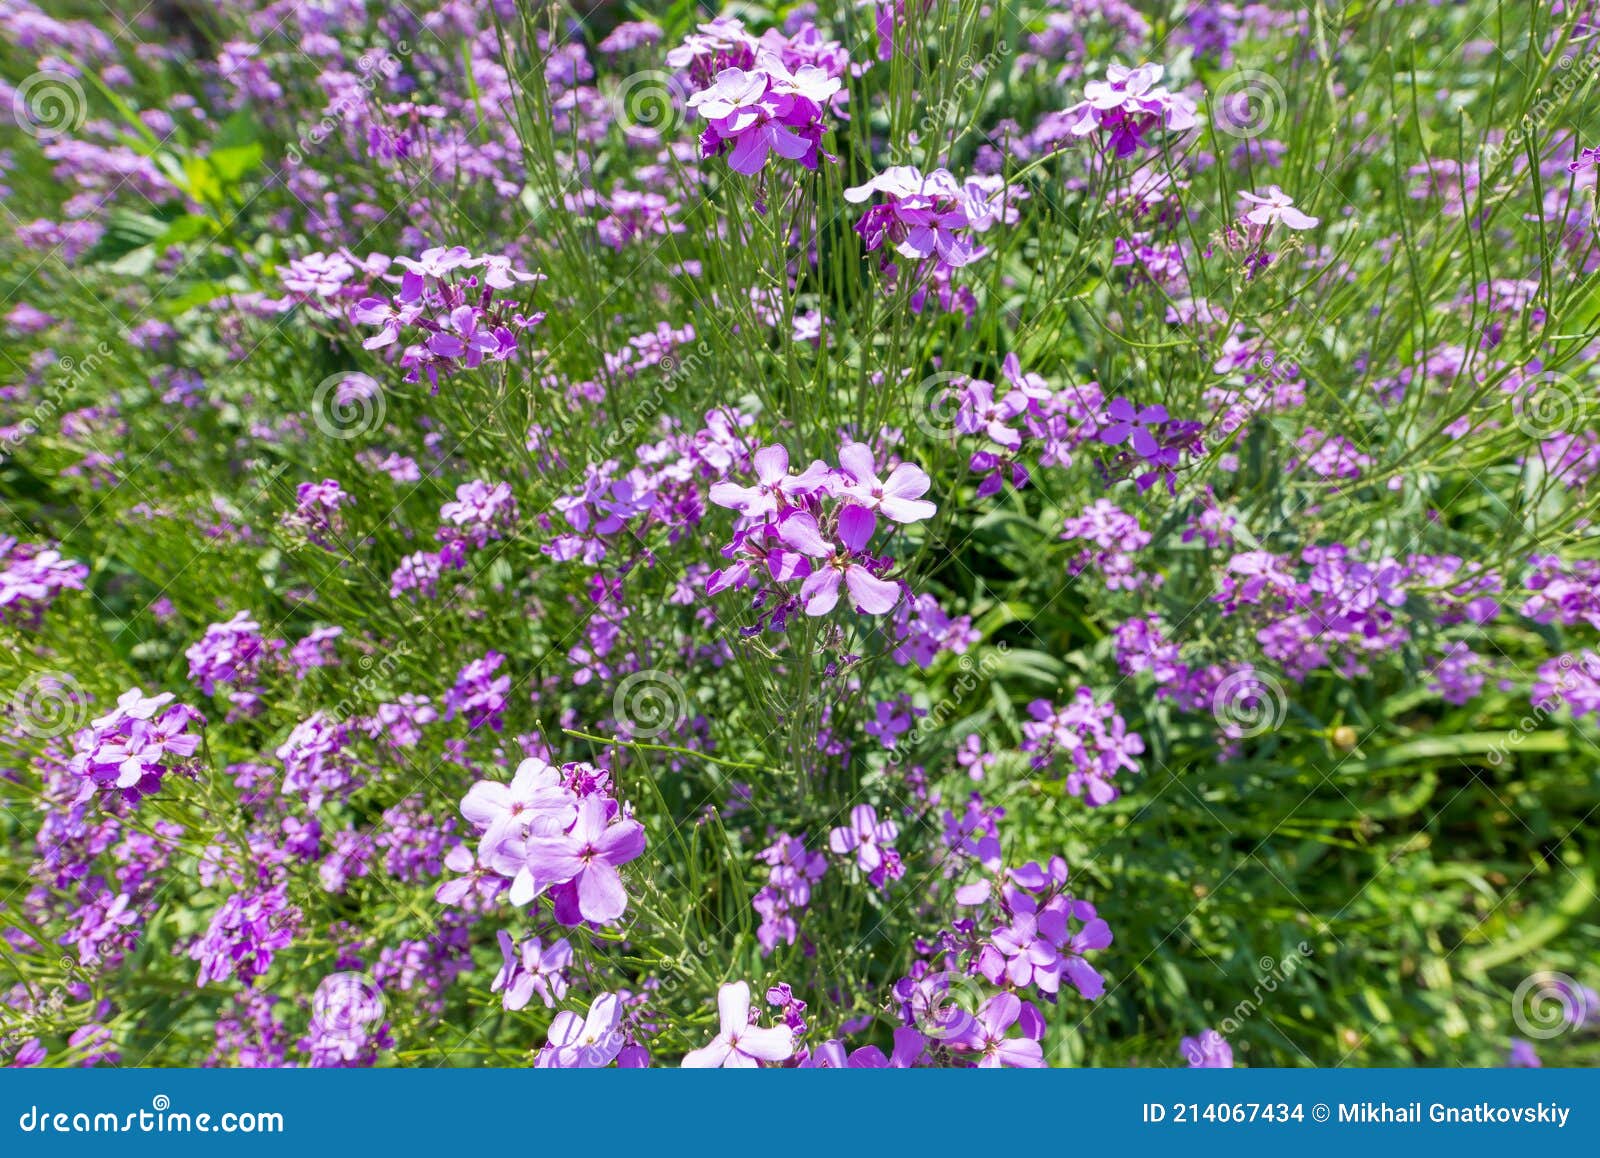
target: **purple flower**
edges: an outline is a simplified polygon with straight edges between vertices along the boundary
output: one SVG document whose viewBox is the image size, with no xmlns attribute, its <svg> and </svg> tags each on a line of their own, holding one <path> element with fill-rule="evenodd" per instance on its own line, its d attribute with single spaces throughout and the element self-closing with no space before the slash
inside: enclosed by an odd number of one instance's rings
<svg viewBox="0 0 1600 1158">
<path fill-rule="evenodd" d="M 502 655 L 490 649 L 481 659 L 470 662 L 460 670 L 455 683 L 445 696 L 446 721 L 465 714 L 470 729 L 476 730 L 486 726 L 497 733 L 501 730 L 511 682 L 509 676 L 494 675 L 506 658 Z"/>
<path fill-rule="evenodd" d="M 1196 1037 L 1184 1037 L 1180 1044 L 1181 1053 L 1188 1063 L 1188 1068 L 1233 1068 L 1233 1050 L 1219 1032 L 1213 1029 L 1206 1029 Z"/>
<path fill-rule="evenodd" d="M 799 594 L 809 616 L 825 616 L 837 603 L 842 582 L 856 611 L 871 614 L 885 614 L 898 603 L 902 592 L 899 585 L 879 578 L 859 558 L 876 529 L 876 519 L 866 508 L 853 505 L 844 508 L 839 517 L 838 536 L 846 551 L 838 552 L 815 535 L 815 525 L 792 520 L 790 527 L 790 544 L 805 554 L 826 559 L 825 564 L 806 577 Z"/>
<path fill-rule="evenodd" d="M 763 1028 L 752 1024 L 750 987 L 745 981 L 722 984 L 718 994 L 720 1032 L 708 1045 L 689 1052 L 683 1059 L 681 1068 L 759 1068 L 763 1062 L 779 1062 L 792 1058 L 794 1051 L 793 1031 L 786 1025 Z"/>
<path fill-rule="evenodd" d="M 202 639 L 188 648 L 186 654 L 189 661 L 189 676 L 206 696 L 215 695 L 217 684 L 231 684 L 250 689 L 255 685 L 261 664 L 272 651 L 282 648 L 281 641 L 265 641 L 260 632 L 260 626 L 245 612 L 240 612 L 227 622 L 209 625 Z"/>
<path fill-rule="evenodd" d="M 608 811 L 616 805 L 600 796 L 589 796 L 580 803 L 573 826 L 567 832 L 549 835 L 535 833 L 527 838 L 524 849 L 526 876 L 519 874 L 512 886 L 510 900 L 515 904 L 526 904 L 552 886 L 571 885 L 576 910 L 583 920 L 599 924 L 614 922 L 626 910 L 627 896 L 616 867 L 634 860 L 643 853 L 647 842 L 642 824 L 632 819 L 622 819 L 608 825 Z"/>
<path fill-rule="evenodd" d="M 552 1020 L 548 1033 L 548 1039 L 535 1062 L 536 1068 L 561 1068 L 576 1069 L 603 1068 L 617 1060 L 628 1040 L 621 1028 L 622 1004 L 618 994 L 604 993 L 597 996 L 584 1017 L 570 1011 L 562 1011 Z"/>
<path fill-rule="evenodd" d="M 686 104 L 709 122 L 702 139 L 702 154 L 709 158 L 732 148 L 727 163 L 735 171 L 752 176 L 762 171 L 771 152 L 815 170 L 818 165 L 823 128 L 822 110 L 843 87 L 840 79 L 811 64 L 792 70 L 776 54 L 762 52 L 752 68 L 732 67 L 722 69 L 708 87 L 692 95 Z"/>
<path fill-rule="evenodd" d="M 4 555 L 4 570 L 0 570 L 0 621 L 24 627 L 38 627 L 44 612 L 63 590 L 82 590 L 89 572 L 85 565 L 63 558 L 55 549 L 43 549 L 7 539 L 0 541 L 0 555 Z"/>
<path fill-rule="evenodd" d="M 1034 720 L 1024 723 L 1022 751 L 1034 753 L 1034 768 L 1048 768 L 1057 754 L 1065 753 L 1070 759 L 1066 786 L 1071 795 L 1084 797 L 1088 806 L 1097 807 L 1114 801 L 1120 792 L 1112 780 L 1120 771 L 1138 772 L 1140 766 L 1135 758 L 1145 750 L 1140 734 L 1127 731 L 1125 722 L 1111 703 L 1098 703 L 1090 690 L 1081 687 L 1067 705 L 1057 710 L 1046 700 L 1033 701 L 1028 708 Z"/>
<path fill-rule="evenodd" d="M 235 977 L 247 985 L 270 968 L 275 953 L 291 944 L 301 913 L 288 903 L 285 886 L 278 885 L 258 891 L 232 894 L 213 916 L 206 931 L 189 949 L 188 956 L 201 963 L 196 986 Z"/>
<path fill-rule="evenodd" d="M 1542 1062 L 1535 1048 L 1531 1042 L 1517 1038 L 1512 1038 L 1507 1064 L 1510 1068 L 1542 1068 Z"/>
<path fill-rule="evenodd" d="M 457 486 L 455 500 L 444 504 L 440 510 L 440 518 L 446 524 L 450 536 L 461 536 L 481 549 L 491 540 L 500 539 L 515 526 L 518 518 L 518 508 L 508 483 L 502 482 L 492 486 L 480 479 Z M 446 530 L 441 530 L 440 537 L 446 538 Z"/>
<path fill-rule="evenodd" d="M 1278 185 L 1270 185 L 1264 194 L 1240 192 L 1239 197 L 1254 207 L 1244 213 L 1245 221 L 1264 229 L 1280 223 L 1291 230 L 1301 231 L 1312 229 L 1319 223 L 1319 219 L 1308 215 L 1294 207 L 1293 200 Z"/>
<path fill-rule="evenodd" d="M 572 945 L 564 938 L 558 938 L 546 948 L 537 936 L 525 942 L 518 951 L 509 933 L 502 929 L 496 934 L 504 961 L 489 990 L 503 993 L 503 1008 L 512 1011 L 523 1009 L 536 993 L 546 1007 L 553 1008 L 565 997 L 568 989 L 567 972 L 573 960 Z"/>
<path fill-rule="evenodd" d="M 885 879 L 896 878 L 903 874 L 898 855 L 892 846 L 899 834 L 898 826 L 892 821 L 879 821 L 874 806 L 862 803 L 852 808 L 850 825 L 833 828 L 829 836 L 829 847 L 836 855 L 847 856 L 853 854 L 857 865 L 874 884 L 881 885 Z"/>
<path fill-rule="evenodd" d="M 978 1012 L 963 1035 L 950 1040 L 949 1044 L 958 1051 L 979 1053 L 978 1068 L 1043 1068 L 1045 1064 L 1040 1040 L 1045 1028 L 1043 1019 L 1034 1007 L 1010 993 L 1000 993 L 990 998 Z M 1013 1027 L 1019 1027 L 1019 1036 L 1007 1036 Z"/>
<path fill-rule="evenodd" d="M 853 499 L 868 510 L 877 511 L 897 523 L 910 524 L 931 518 L 938 512 L 935 504 L 921 499 L 932 483 L 925 471 L 911 463 L 902 462 L 896 465 L 886 479 L 878 479 L 872 450 L 862 443 L 851 443 L 841 449 L 839 456 L 841 466 L 851 481 L 839 487 L 839 496 Z"/>
<path fill-rule="evenodd" d="M 937 169 L 925 175 L 913 166 L 895 166 L 844 192 L 845 201 L 857 205 L 878 194 L 884 201 L 868 210 L 854 227 L 869 253 L 889 244 L 903 257 L 919 260 L 935 259 L 937 269 L 946 271 L 968 265 L 986 252 L 974 236 L 988 230 L 1003 214 L 1004 183 L 971 176 L 963 185 L 947 169 Z"/>
<path fill-rule="evenodd" d="M 1148 135 L 1160 130 L 1182 132 L 1198 124 L 1194 102 L 1159 85 L 1164 71 L 1161 65 L 1147 63 L 1134 68 L 1118 65 L 1109 65 L 1105 80 L 1088 82 L 1084 91 L 1085 99 L 1065 111 L 1064 115 L 1070 123 L 1069 134 L 1082 138 L 1099 132 L 1118 159 L 1130 156 L 1149 144 Z"/>
<path fill-rule="evenodd" d="M 201 737 L 188 731 L 190 724 L 205 725 L 205 717 L 189 707 L 174 703 L 171 693 L 147 697 L 135 687 L 122 694 L 114 711 L 96 719 L 72 738 L 74 751 L 67 767 L 83 779 L 81 799 L 86 799 L 97 788 L 115 789 L 131 803 L 158 790 L 163 776 L 172 766 L 181 766 L 197 752 Z"/>
</svg>

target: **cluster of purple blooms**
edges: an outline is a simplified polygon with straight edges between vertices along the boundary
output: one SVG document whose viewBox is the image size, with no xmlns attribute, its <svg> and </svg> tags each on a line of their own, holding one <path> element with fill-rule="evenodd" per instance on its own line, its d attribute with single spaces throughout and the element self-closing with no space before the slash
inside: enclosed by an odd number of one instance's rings
<svg viewBox="0 0 1600 1158">
<path fill-rule="evenodd" d="M 1103 806 L 1116 799 L 1120 791 L 1114 779 L 1122 772 L 1137 773 L 1140 767 L 1136 758 L 1145 751 L 1141 735 L 1127 729 L 1126 723 L 1111 702 L 1100 703 L 1088 688 L 1079 688 L 1068 704 L 1058 708 L 1045 700 L 1036 700 L 1029 705 L 1030 720 L 1023 723 L 1022 751 L 1032 753 L 1032 765 L 1040 769 L 1051 768 L 1060 757 L 1066 761 L 1066 788 L 1071 795 L 1084 798 L 1089 807 Z"/>
<path fill-rule="evenodd" d="M 538 937 L 527 938 L 519 946 L 504 929 L 497 934 L 504 962 L 490 987 L 492 992 L 502 993 L 502 1006 L 509 1011 L 521 1010 L 537 995 L 546 1007 L 555 1008 L 567 995 L 573 956 L 572 946 L 566 938 L 559 937 L 546 944 Z"/>
<path fill-rule="evenodd" d="M 1133 590 L 1145 587 L 1159 587 L 1162 583 L 1162 575 L 1137 570 L 1134 556 L 1152 543 L 1152 536 L 1142 528 L 1137 517 L 1123 510 L 1107 499 L 1098 499 L 1086 506 L 1081 514 L 1065 520 L 1061 537 L 1070 543 L 1085 543 L 1068 565 L 1069 574 L 1077 576 L 1093 569 L 1108 590 Z"/>
<path fill-rule="evenodd" d="M 1238 197 L 1247 204 L 1237 223 L 1224 231 L 1223 239 L 1226 249 L 1242 254 L 1247 279 L 1253 279 L 1274 262 L 1279 255 L 1267 251 L 1267 243 L 1281 231 L 1301 232 L 1314 229 L 1320 221 L 1296 208 L 1291 197 L 1275 184 L 1264 193 L 1241 192 Z"/>
<path fill-rule="evenodd" d="M 936 505 L 922 498 L 931 484 L 925 470 L 901 461 L 881 477 L 873 451 L 863 443 L 849 443 L 840 450 L 837 469 L 817 460 L 801 474 L 791 474 L 788 451 L 780 446 L 764 447 L 752 456 L 757 481 L 750 486 L 725 481 L 710 487 L 710 501 L 740 513 L 740 527 L 721 553 L 733 562 L 708 578 L 707 593 L 755 586 L 757 609 L 771 601 L 777 605 L 764 613 L 770 628 L 779 632 L 796 609 L 811 617 L 828 615 L 843 596 L 857 612 L 874 615 L 889 613 L 902 599 L 903 585 L 884 578 L 894 560 L 868 551 L 880 515 L 898 525 L 910 525 L 933 517 Z"/>
<path fill-rule="evenodd" d="M 475 867 L 479 873 L 491 874 L 506 886 L 506 897 L 513 905 L 526 906 L 549 894 L 555 919 L 567 926 L 614 924 L 627 908 L 627 895 L 618 869 L 643 854 L 646 844 L 645 830 L 610 793 L 609 777 L 582 763 L 556 767 L 535 756 L 523 761 L 509 784 L 485 779 L 474 784 L 461 803 L 462 814 L 478 834 Z"/>
<path fill-rule="evenodd" d="M 705 158 L 727 154 L 730 169 L 753 177 L 765 167 L 771 154 L 799 163 L 807 169 L 816 169 L 823 155 L 824 109 L 841 88 L 841 81 L 815 65 L 803 65 L 793 71 L 774 53 L 761 53 L 750 68 L 729 67 L 719 72 L 711 85 L 690 97 L 687 104 L 708 122 L 700 144 Z"/>
<path fill-rule="evenodd" d="M 1084 88 L 1084 99 L 1064 112 L 1070 136 L 1093 139 L 1117 158 L 1125 158 L 1156 145 L 1156 133 L 1183 133 L 1199 125 L 1195 102 L 1160 85 L 1165 70 L 1161 65 L 1146 63 L 1133 68 L 1115 64 L 1108 66 L 1105 80 L 1089 82 Z"/>
<path fill-rule="evenodd" d="M 764 953 L 770 954 L 780 942 L 793 946 L 799 934 L 798 915 L 810 905 L 812 886 L 823 878 L 827 868 L 827 857 L 819 852 L 807 852 L 803 838 L 778 832 L 770 845 L 757 854 L 757 859 L 768 866 L 768 883 L 757 892 L 751 903 L 762 920 L 756 935 Z"/>
<path fill-rule="evenodd" d="M 457 486 L 455 499 L 444 504 L 440 510 L 441 527 L 438 536 L 447 542 L 464 543 L 482 549 L 492 540 L 502 539 L 514 529 L 518 521 L 518 508 L 509 483 L 503 482 L 492 485 L 481 479 Z"/>
<path fill-rule="evenodd" d="M 975 957 L 976 971 L 993 985 L 1009 985 L 1019 989 L 1034 988 L 1045 1001 L 1054 1001 L 1065 980 L 1086 1000 L 1095 1000 L 1105 992 L 1105 980 L 1084 955 L 1111 946 L 1113 933 L 1091 903 L 1074 897 L 1066 891 L 1067 865 L 1057 856 L 1046 866 L 1031 863 L 1008 873 L 994 898 L 997 904 L 996 926 Z"/>
<path fill-rule="evenodd" d="M 300 911 L 289 903 L 285 885 L 281 883 L 268 887 L 234 893 L 214 913 L 205 932 L 189 948 L 188 955 L 200 964 L 196 984 L 201 986 L 235 977 L 246 985 L 268 972 L 276 953 L 290 946 L 301 918 Z"/>
<path fill-rule="evenodd" d="M 80 800 L 102 790 L 114 790 L 131 804 L 160 789 L 163 776 L 171 770 L 185 770 L 200 745 L 200 735 L 190 731 L 191 725 L 205 726 L 205 718 L 198 712 L 178 702 L 171 692 L 148 697 L 136 687 L 120 695 L 115 710 L 94 720 L 73 738 L 73 754 L 68 764 L 72 772 L 83 779 Z"/>
<path fill-rule="evenodd" d="M 754 419 L 729 407 L 707 412 L 701 429 L 670 434 L 656 442 L 637 448 L 637 465 L 624 472 L 621 464 L 613 460 L 585 466 L 580 486 L 556 499 L 553 505 L 571 530 L 557 535 L 542 549 L 554 559 L 563 563 L 576 560 L 593 567 L 609 557 L 617 544 L 635 542 L 651 527 L 664 528 L 672 542 L 699 525 L 705 513 L 706 489 L 749 461 L 743 431 Z"/>
<path fill-rule="evenodd" d="M 240 611 L 228 620 L 208 626 L 202 638 L 186 650 L 189 663 L 188 676 L 205 696 L 217 695 L 219 686 L 226 686 L 226 694 L 235 714 L 250 715 L 259 710 L 258 690 L 264 669 L 273 656 L 284 648 L 283 640 L 268 640 L 262 635 L 260 625 L 246 612 Z"/>
<path fill-rule="evenodd" d="M 403 269 L 398 290 L 390 297 L 363 297 L 350 309 L 351 322 L 378 329 L 362 343 L 367 350 L 382 349 L 406 340 L 398 360 L 408 382 L 418 382 L 425 373 L 433 390 L 437 392 L 440 374 L 476 368 L 486 362 L 502 362 L 518 352 L 518 335 L 543 321 L 543 313 L 526 313 L 513 299 L 495 296 L 541 278 L 518 268 L 510 258 L 494 255 L 474 257 L 466 248 L 431 247 L 416 258 L 396 258 Z"/>
<path fill-rule="evenodd" d="M 286 525 L 300 530 L 310 543 L 330 550 L 334 549 L 331 540 L 343 533 L 343 523 L 339 511 L 354 501 L 335 479 L 325 479 L 319 482 L 308 482 L 297 485 L 297 506 L 286 521 Z"/>
<path fill-rule="evenodd" d="M 56 549 L 20 543 L 14 538 L 0 540 L 0 609 L 0 621 L 18 627 L 37 627 L 45 612 L 63 590 L 83 590 L 89 569 L 82 564 L 63 557 Z"/>
<path fill-rule="evenodd" d="M 877 196 L 881 200 L 863 214 L 854 227 L 868 253 L 887 246 L 905 258 L 920 262 L 932 259 L 939 270 L 960 269 L 981 257 L 986 250 L 974 239 L 1000 221 L 1008 219 L 1005 182 L 997 177 L 971 176 L 961 183 L 946 169 L 936 169 L 925 175 L 913 166 L 896 166 L 872 177 L 867 183 L 843 191 L 844 200 L 856 205 Z"/>
<path fill-rule="evenodd" d="M 1028 485 L 1032 473 L 1023 459 L 1031 455 L 1039 468 L 1071 466 L 1073 451 L 1085 440 L 1084 421 L 1102 398 L 1097 384 L 1054 391 L 1039 374 L 1023 371 L 1016 354 L 1008 354 L 1002 364 L 1002 375 L 1007 385 L 1002 394 L 998 384 L 964 375 L 953 375 L 947 388 L 928 400 L 936 413 L 954 404 L 953 431 L 982 439 L 982 447 L 970 454 L 969 471 L 981 477 L 976 496 L 984 499 L 1001 492 L 1007 484 L 1019 490 Z"/>
<path fill-rule="evenodd" d="M 1125 398 L 1116 397 L 1106 405 L 1106 420 L 1095 436 L 1100 443 L 1117 451 L 1102 467 L 1108 481 L 1132 475 L 1141 493 L 1158 481 L 1164 481 L 1170 494 L 1176 495 L 1176 471 L 1185 457 L 1201 453 L 1200 435 L 1204 427 L 1201 422 L 1172 420 L 1162 404 L 1138 407 Z"/>
<path fill-rule="evenodd" d="M 905 869 L 894 843 L 899 835 L 899 825 L 891 820 L 880 820 L 875 808 L 869 804 L 860 804 L 851 809 L 849 824 L 831 829 L 829 836 L 829 848 L 835 855 L 851 858 L 873 886 L 883 888 L 891 881 L 904 877 Z"/>
<path fill-rule="evenodd" d="M 470 662 L 461 669 L 445 697 L 445 720 L 463 716 L 471 730 L 487 729 L 497 732 L 501 730 L 511 684 L 510 675 L 497 674 L 505 659 L 501 653 L 490 650 L 481 658 Z"/>
<path fill-rule="evenodd" d="M 666 55 L 666 63 L 695 88 L 686 105 L 707 122 L 700 141 L 702 157 L 726 155 L 731 169 L 750 176 L 761 174 L 772 154 L 814 170 L 828 156 L 821 150 L 829 113 L 845 99 L 842 79 L 851 62 L 839 42 L 827 40 L 809 20 L 794 21 L 788 33 L 772 28 L 758 37 L 746 31 L 740 19 L 721 17 L 700 26 Z"/>
</svg>

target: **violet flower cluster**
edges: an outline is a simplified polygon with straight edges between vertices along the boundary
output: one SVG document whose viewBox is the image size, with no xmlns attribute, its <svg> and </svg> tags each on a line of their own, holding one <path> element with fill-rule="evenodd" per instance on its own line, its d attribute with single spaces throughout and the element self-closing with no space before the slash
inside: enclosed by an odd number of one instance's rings
<svg viewBox="0 0 1600 1158">
<path fill-rule="evenodd" d="M 755 587 L 756 603 L 771 630 L 780 631 L 796 609 L 811 617 L 827 616 L 843 596 L 858 613 L 881 615 L 893 610 L 905 593 L 902 584 L 885 579 L 895 561 L 869 551 L 881 515 L 896 525 L 910 525 L 933 517 L 936 505 L 921 498 L 931 484 L 928 474 L 912 463 L 900 462 L 882 476 L 872 450 L 859 442 L 841 448 L 837 469 L 817 461 L 799 475 L 790 474 L 788 452 L 781 446 L 767 446 L 753 455 L 756 481 L 750 487 L 726 481 L 710 488 L 711 502 L 740 512 L 741 524 L 721 553 L 733 562 L 707 579 L 707 593 Z"/>
<path fill-rule="evenodd" d="M 102 790 L 114 790 L 131 804 L 157 791 L 168 771 L 195 771 L 190 762 L 200 747 L 200 735 L 190 727 L 204 728 L 206 721 L 200 713 L 176 701 L 171 692 L 147 697 L 137 686 L 122 694 L 112 712 L 91 721 L 89 727 L 74 735 L 70 770 L 82 779 L 80 801 Z"/>
<path fill-rule="evenodd" d="M 351 322 L 378 329 L 362 343 L 367 350 L 381 349 L 406 341 L 397 360 L 411 383 L 425 375 L 436 393 L 440 375 L 473 369 L 487 362 L 503 362 L 517 352 L 519 334 L 541 323 L 544 313 L 527 313 L 511 298 L 500 295 L 542 278 L 517 267 L 510 258 L 498 255 L 474 256 L 462 246 L 428 248 L 416 259 L 401 257 L 395 261 L 404 268 L 398 290 L 388 298 L 373 296 L 361 299 L 350 310 Z"/>
<path fill-rule="evenodd" d="M 621 918 L 627 908 L 627 893 L 617 869 L 642 855 L 646 846 L 645 830 L 610 793 L 610 780 L 585 763 L 556 767 L 532 756 L 522 762 L 509 784 L 486 780 L 475 783 L 461 802 L 462 814 L 478 833 L 475 868 L 506 884 L 506 900 L 521 908 L 548 894 L 555 919 L 565 925 L 609 925 Z"/>
</svg>

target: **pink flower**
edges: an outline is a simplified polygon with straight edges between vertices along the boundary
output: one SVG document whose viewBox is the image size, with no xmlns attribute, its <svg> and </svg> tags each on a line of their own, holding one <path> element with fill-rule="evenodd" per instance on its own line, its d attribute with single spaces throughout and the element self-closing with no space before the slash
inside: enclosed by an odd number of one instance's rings
<svg viewBox="0 0 1600 1158">
<path fill-rule="evenodd" d="M 569 832 L 550 835 L 531 834 L 525 845 L 525 874 L 518 873 L 509 896 L 513 904 L 526 904 L 552 886 L 570 884 L 575 885 L 577 910 L 584 920 L 604 925 L 622 916 L 628 899 L 616 867 L 634 860 L 643 853 L 647 841 L 642 824 L 629 818 L 608 826 L 607 815 L 611 802 L 600 796 L 588 796 L 579 805 L 575 823 Z"/>
<path fill-rule="evenodd" d="M 1256 207 L 1245 213 L 1245 220 L 1255 225 L 1265 227 L 1280 223 L 1292 230 L 1308 230 L 1318 225 L 1320 219 L 1306 214 L 1294 207 L 1293 201 L 1278 185 L 1270 185 L 1264 195 L 1241 191 L 1240 198 Z"/>
<path fill-rule="evenodd" d="M 834 551 L 832 544 L 825 544 L 827 564 L 811 573 L 802 585 L 800 595 L 806 614 L 815 617 L 826 615 L 837 605 L 842 581 L 855 610 L 869 614 L 885 614 L 899 602 L 901 591 L 900 585 L 878 578 L 853 556 L 863 552 L 876 527 L 875 515 L 863 507 L 850 505 L 839 516 L 838 534 L 847 551 Z M 823 543 L 819 534 L 816 543 Z M 812 553 L 802 548 L 802 553 Z"/>
<path fill-rule="evenodd" d="M 707 1046 L 688 1052 L 681 1064 L 682 1068 L 759 1068 L 762 1062 L 779 1062 L 789 1058 L 794 1054 L 793 1031 L 786 1025 L 764 1028 L 751 1024 L 750 1013 L 751 1002 L 749 985 L 743 981 L 721 985 L 718 995 L 720 1032 Z"/>
<path fill-rule="evenodd" d="M 584 1018 L 572 1011 L 563 1011 L 552 1020 L 548 1033 L 548 1040 L 535 1062 L 535 1068 L 604 1068 L 617 1058 L 627 1040 L 619 1028 L 622 1012 L 620 999 L 616 994 L 605 993 L 596 997 Z"/>
<path fill-rule="evenodd" d="M 913 464 L 904 462 L 898 464 L 885 480 L 878 479 L 872 451 L 862 443 L 851 443 L 840 451 L 840 464 L 855 482 L 840 488 L 841 497 L 849 496 L 868 509 L 881 511 L 887 518 L 902 524 L 914 523 L 933 517 L 938 510 L 934 503 L 920 499 L 932 484 L 925 471 Z"/>
<path fill-rule="evenodd" d="M 1011 993 L 1000 993 L 989 999 L 978 1013 L 966 1035 L 949 1043 L 955 1048 L 982 1054 L 977 1063 L 979 1068 L 1043 1068 L 1045 1064 L 1039 1040 L 1043 1036 L 1045 1025 L 1037 1010 Z M 1023 1035 L 1016 1037 L 1007 1036 L 1008 1031 L 1020 1022 Z"/>
<path fill-rule="evenodd" d="M 838 855 L 855 854 L 856 863 L 864 872 L 873 873 L 884 863 L 886 847 L 891 845 L 898 837 L 898 826 L 892 821 L 879 822 L 874 807 L 868 804 L 860 804 L 851 809 L 851 824 L 830 830 L 829 848 Z"/>
</svg>

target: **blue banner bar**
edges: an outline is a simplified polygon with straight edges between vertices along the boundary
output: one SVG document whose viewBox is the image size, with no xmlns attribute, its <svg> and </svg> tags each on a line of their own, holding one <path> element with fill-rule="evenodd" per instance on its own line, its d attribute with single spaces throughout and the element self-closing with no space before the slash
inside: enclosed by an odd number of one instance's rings
<svg viewBox="0 0 1600 1158">
<path fill-rule="evenodd" d="M 246 1071 L 173 1070 L 5 1071 L 0 1081 L 0 1154 L 340 1153 L 339 1145 L 394 1145 L 404 1156 L 446 1147 L 519 1153 L 570 1144 L 614 1153 L 736 1134 L 764 1121 L 744 1144 L 716 1143 L 711 1150 L 754 1154 L 805 1147 L 833 1148 L 843 1136 L 874 1152 L 960 1145 L 1012 1136 L 1045 1153 L 1099 1143 L 1150 1150 L 1199 1145 L 1254 1148 L 1290 1144 L 1296 1155 L 1415 1154 L 1426 1144 L 1448 1145 L 1452 1158 L 1479 1153 L 1504 1158 L 1510 1147 L 1556 1145 L 1558 1154 L 1595 1153 L 1600 1139 L 1600 1087 L 1592 1071 L 1295 1070 L 855 1071 L 769 1075 L 528 1070 Z"/>
</svg>

